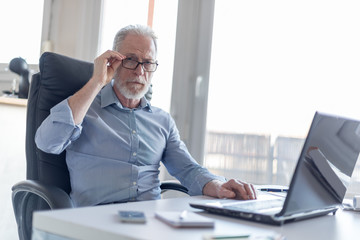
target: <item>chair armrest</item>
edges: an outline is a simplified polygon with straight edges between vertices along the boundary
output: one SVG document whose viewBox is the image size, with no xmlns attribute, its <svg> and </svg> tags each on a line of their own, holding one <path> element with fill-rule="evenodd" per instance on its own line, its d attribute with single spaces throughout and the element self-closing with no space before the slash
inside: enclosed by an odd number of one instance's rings
<svg viewBox="0 0 360 240">
<path fill-rule="evenodd" d="M 13 203 L 17 202 L 16 200 L 17 196 L 24 197 L 19 195 L 30 194 L 34 194 L 38 196 L 44 200 L 48 204 L 51 209 L 68 208 L 73 208 L 74 206 L 68 194 L 64 191 L 58 187 L 42 183 L 42 182 L 34 180 L 26 180 L 20 182 L 16 184 L 12 187 L 12 193 Z"/>
<path fill-rule="evenodd" d="M 161 190 L 162 193 L 168 190 L 174 190 L 182 192 L 188 194 L 188 189 L 179 183 L 175 182 L 167 181 L 163 182 L 162 182 L 160 186 Z"/>
<path fill-rule="evenodd" d="M 14 212 L 15 217 L 18 227 L 19 240 L 26 240 L 31 239 L 32 225 L 32 215 L 33 211 L 44 210 L 48 209 L 73 208 L 73 204 L 68 194 L 60 188 L 43 183 L 39 181 L 31 180 L 26 180 L 15 184 L 12 188 L 12 201 Z"/>
</svg>

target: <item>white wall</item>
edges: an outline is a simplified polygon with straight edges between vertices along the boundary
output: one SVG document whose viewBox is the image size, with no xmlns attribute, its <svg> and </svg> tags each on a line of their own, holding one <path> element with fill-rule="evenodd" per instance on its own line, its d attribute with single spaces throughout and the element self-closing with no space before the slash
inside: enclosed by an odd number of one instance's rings
<svg viewBox="0 0 360 240">
<path fill-rule="evenodd" d="M 26 164 L 25 155 L 25 130 L 26 108 L 22 106 L 15 106 L 0 103 L 0 161 L 0 235 L 0 239 L 13 240 L 18 239 L 16 221 L 14 216 L 11 198 L 11 187 L 18 182 L 25 179 Z"/>
<path fill-rule="evenodd" d="M 102 1 L 98 0 L 45 0 L 44 5 L 44 17 L 42 37 L 42 50 L 48 50 L 75 58 L 92 62 L 96 56 L 99 39 L 100 20 Z"/>
</svg>

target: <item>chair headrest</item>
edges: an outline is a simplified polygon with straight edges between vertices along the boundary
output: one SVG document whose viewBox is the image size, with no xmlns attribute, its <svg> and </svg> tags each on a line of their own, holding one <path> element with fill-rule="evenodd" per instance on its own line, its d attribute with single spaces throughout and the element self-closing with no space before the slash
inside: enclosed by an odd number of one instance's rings
<svg viewBox="0 0 360 240">
<path fill-rule="evenodd" d="M 49 104 L 49 109 L 56 104 L 66 98 L 73 94 L 77 91 L 91 78 L 93 71 L 93 63 L 88 62 L 72 58 L 62 55 L 54 53 L 48 52 L 44 52 L 40 58 L 40 66 L 39 64 L 41 79 L 41 88 L 43 92 L 42 95 Z M 46 92 L 48 92 L 48 97 L 46 93 Z"/>
<path fill-rule="evenodd" d="M 74 90 L 68 88 L 76 88 L 76 91 L 82 87 L 90 78 L 93 72 L 93 63 L 88 62 L 72 58 L 62 55 L 54 53 L 49 52 L 45 52 L 40 59 L 40 66 L 41 78 L 43 79 L 42 84 L 48 84 L 52 86 L 62 85 L 66 90 L 66 88 L 70 90 L 66 91 L 72 94 Z"/>
</svg>

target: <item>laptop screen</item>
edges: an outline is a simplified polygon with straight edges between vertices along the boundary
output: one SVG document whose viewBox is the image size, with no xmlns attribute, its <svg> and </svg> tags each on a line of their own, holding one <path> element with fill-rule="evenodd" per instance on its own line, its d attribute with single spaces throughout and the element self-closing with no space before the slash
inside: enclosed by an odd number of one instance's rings
<svg viewBox="0 0 360 240">
<path fill-rule="evenodd" d="M 360 152 L 360 128 L 359 121 L 342 118 L 340 117 L 316 113 L 311 126 L 291 181 L 283 209 L 279 214 L 284 216 L 302 212 L 334 207 L 342 203 Z"/>
</svg>

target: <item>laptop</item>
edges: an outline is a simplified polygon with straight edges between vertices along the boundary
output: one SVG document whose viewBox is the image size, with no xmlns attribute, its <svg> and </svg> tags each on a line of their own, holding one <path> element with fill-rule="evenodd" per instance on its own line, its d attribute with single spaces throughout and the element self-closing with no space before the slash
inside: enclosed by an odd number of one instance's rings
<svg viewBox="0 0 360 240">
<path fill-rule="evenodd" d="M 247 200 L 249 201 L 227 199 L 205 200 L 190 203 L 190 207 L 202 209 L 208 212 L 268 224 L 277 225 L 329 214 L 330 213 L 334 214 L 341 206 L 360 152 L 360 123 L 359 121 L 337 116 L 316 112 L 306 139 L 301 152 L 289 186 L 288 191 L 280 192 L 284 195 L 259 192 L 258 200 Z"/>
</svg>

